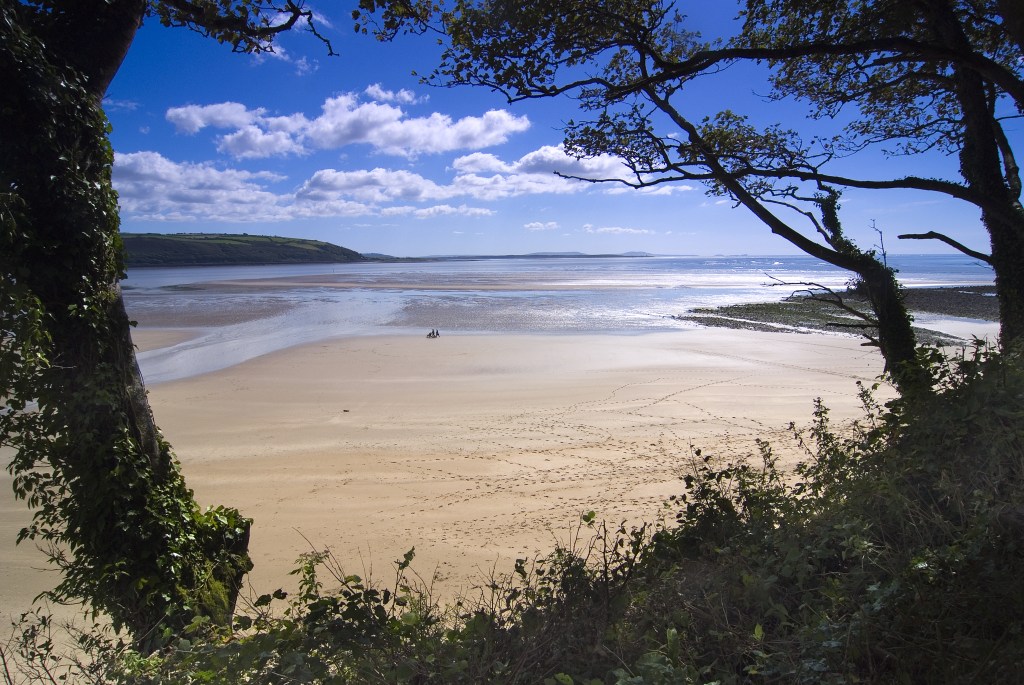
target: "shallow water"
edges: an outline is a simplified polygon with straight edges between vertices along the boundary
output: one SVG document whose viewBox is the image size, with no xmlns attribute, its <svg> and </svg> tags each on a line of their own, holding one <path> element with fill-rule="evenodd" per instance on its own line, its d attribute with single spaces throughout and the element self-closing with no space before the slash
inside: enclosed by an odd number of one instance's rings
<svg viewBox="0 0 1024 685">
<path fill-rule="evenodd" d="M 424 334 L 435 327 L 445 333 L 470 332 L 631 334 L 694 328 L 692 324 L 670 318 L 698 307 L 780 300 L 806 284 L 843 288 L 851 274 L 809 257 L 743 257 L 551 258 L 480 259 L 452 261 L 308 265 L 162 268 L 132 270 L 123 283 L 129 314 L 144 327 L 192 327 L 198 334 L 188 341 L 138 355 L 147 382 L 160 382 L 216 370 L 274 351 L 331 337 L 391 333 Z M 906 286 L 992 284 L 992 272 L 986 266 L 962 256 L 905 256 L 890 259 Z"/>
</svg>

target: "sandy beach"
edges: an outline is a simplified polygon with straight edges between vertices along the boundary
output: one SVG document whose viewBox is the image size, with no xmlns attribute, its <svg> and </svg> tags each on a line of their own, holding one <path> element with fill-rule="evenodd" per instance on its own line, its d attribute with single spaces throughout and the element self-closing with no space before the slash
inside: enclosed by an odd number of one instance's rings
<svg viewBox="0 0 1024 685">
<path fill-rule="evenodd" d="M 492 570 L 509 571 L 516 558 L 544 553 L 568 538 L 581 513 L 592 510 L 608 522 L 654 520 L 665 513 L 663 500 L 679 491 L 693 446 L 727 459 L 752 453 L 754 437 L 771 439 L 778 453 L 797 458 L 787 424 L 809 422 L 814 397 L 822 396 L 838 420 L 859 415 L 855 381 L 873 381 L 882 369 L 878 354 L 854 338 L 712 329 L 638 335 L 445 335 L 433 341 L 413 334 L 342 338 L 279 351 L 224 370 L 150 387 L 151 400 L 159 424 L 173 446 L 201 505 L 230 504 L 255 520 L 250 548 L 256 567 L 249 579 L 256 593 L 295 585 L 288 572 L 301 552 L 329 547 L 349 572 L 389 578 L 392 562 L 415 545 L 414 569 L 444 597 L 483 583 Z M 0 567 L 0 607 L 12 614 L 55 581 L 35 549 L 5 545 Z M 0 533 L 8 542 L 29 517 L 22 504 L 6 497 L 0 505 Z M 181 340 L 188 330 L 141 329 L 136 336 L 141 348 Z"/>
</svg>

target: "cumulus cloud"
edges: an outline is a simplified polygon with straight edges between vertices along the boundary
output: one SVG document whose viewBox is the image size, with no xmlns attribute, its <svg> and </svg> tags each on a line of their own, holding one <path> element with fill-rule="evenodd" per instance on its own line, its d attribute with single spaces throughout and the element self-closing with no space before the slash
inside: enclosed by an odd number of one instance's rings
<svg viewBox="0 0 1024 685">
<path fill-rule="evenodd" d="M 610 181 L 599 185 L 601 191 L 607 194 L 631 193 L 640 195 L 661 196 L 691 191 L 693 186 L 680 183 L 672 183 L 638 189 L 615 181 L 635 181 L 626 166 L 617 158 L 609 155 L 580 159 L 567 154 L 562 146 L 544 146 L 513 161 L 505 161 L 491 153 L 475 152 L 456 158 L 451 165 L 460 175 L 461 182 L 489 186 L 494 196 L 508 196 L 538 192 L 576 192 L 590 185 L 576 179 Z"/>
<path fill-rule="evenodd" d="M 492 110 L 479 117 L 470 116 L 455 120 L 446 115 L 434 113 L 426 117 L 407 117 L 401 108 L 387 103 L 375 102 L 363 103 L 350 93 L 328 99 L 322 107 L 322 114 L 311 122 L 304 133 L 308 145 L 324 149 L 336 148 L 359 143 L 369 144 L 378 151 L 399 156 L 404 156 L 488 147 L 506 142 L 511 134 L 525 131 L 530 125 L 527 117 L 517 117 L 503 110 Z"/>
<path fill-rule="evenodd" d="M 540 174 L 547 175 L 558 174 L 590 179 L 607 178 L 625 178 L 626 168 L 617 158 L 605 155 L 596 158 L 579 160 L 565 153 L 564 148 L 559 146 L 544 146 L 523 156 L 512 162 L 505 162 L 493 154 L 476 152 L 455 159 L 452 165 L 455 170 L 468 174 L 496 173 L 501 174 Z"/>
<path fill-rule="evenodd" d="M 452 168 L 459 172 L 468 174 L 477 173 L 513 173 L 515 169 L 514 165 L 503 162 L 495 155 L 488 153 L 474 152 L 474 153 L 456 158 L 452 164 Z"/>
<path fill-rule="evenodd" d="M 315 172 L 311 178 L 304 183 L 298 192 L 298 196 L 314 200 L 324 200 L 347 196 L 361 201 L 378 203 L 400 201 L 405 202 L 430 201 L 452 197 L 456 193 L 450 188 L 445 188 L 417 174 L 402 170 L 392 170 L 378 168 L 371 170 L 341 171 L 331 169 L 326 169 Z"/>
<path fill-rule="evenodd" d="M 473 153 L 456 159 L 449 170 L 455 173 L 446 183 L 437 182 L 410 171 L 379 168 L 349 171 L 323 169 L 314 173 L 299 189 L 298 197 L 321 201 L 345 199 L 374 203 L 400 202 L 404 203 L 443 201 L 463 197 L 479 201 L 491 201 L 536 194 L 568 194 L 581 192 L 593 186 L 584 182 L 557 176 L 554 171 L 571 169 L 598 172 L 619 171 L 620 164 L 613 159 L 588 160 L 586 165 L 568 157 L 558 147 L 545 147 L 508 163 L 489 153 Z M 529 230 L 552 230 L 558 226 L 547 224 L 526 225 Z"/>
<path fill-rule="evenodd" d="M 249 110 L 244 104 L 233 102 L 227 102 L 211 105 L 189 105 L 181 107 L 170 108 L 166 113 L 166 119 L 172 123 L 179 132 L 193 134 L 208 126 L 219 128 L 241 128 L 252 124 L 266 112 L 262 109 Z"/>
<path fill-rule="evenodd" d="M 491 110 L 480 116 L 469 116 L 457 119 L 438 113 L 423 117 L 411 117 L 399 105 L 417 102 L 415 94 L 406 90 L 391 92 L 376 84 L 365 90 L 371 101 L 363 101 L 357 93 L 345 93 L 326 99 L 317 117 L 310 119 L 300 112 L 284 116 L 268 116 L 265 109 L 249 109 L 240 103 L 230 102 L 202 106 L 190 105 L 168 109 L 166 117 L 180 132 L 193 134 L 207 127 L 235 130 L 218 138 L 218 150 L 239 158 L 253 158 L 300 153 L 314 149 L 336 149 L 355 144 L 365 144 L 382 153 L 408 157 L 459 150 L 484 148 L 506 142 L 511 135 L 527 130 L 531 124 L 526 116 L 516 116 L 504 110 Z"/>
<path fill-rule="evenodd" d="M 396 92 L 385 89 L 378 82 L 367 87 L 363 92 L 373 100 L 379 102 L 397 102 L 401 104 L 416 104 L 429 100 L 428 96 L 418 97 L 414 92 L 407 89 L 402 89 Z"/>
<path fill-rule="evenodd" d="M 232 155 L 238 158 L 260 158 L 284 154 L 302 154 L 304 151 L 301 145 L 285 130 L 274 130 L 266 131 L 254 125 L 247 125 L 232 133 L 221 137 L 218 143 L 218 150 Z"/>
<path fill-rule="evenodd" d="M 132 217 L 153 220 L 186 220 L 192 218 L 203 218 L 227 221 L 261 221 L 285 216 L 280 197 L 267 189 L 267 185 L 282 180 L 281 176 L 268 172 L 251 172 L 234 169 L 218 169 L 210 164 L 195 164 L 174 162 L 155 152 L 116 154 L 113 178 L 122 210 Z"/>
<path fill-rule="evenodd" d="M 448 215 L 483 216 L 494 214 L 493 210 L 463 204 L 433 203 L 456 193 L 410 172 L 380 169 L 346 172 L 322 169 L 295 190 L 275 190 L 286 178 L 273 172 L 218 168 L 210 163 L 175 162 L 156 152 L 116 154 L 113 179 L 125 217 L 148 221 L 215 221 L 229 223 L 282 221 L 317 217 L 398 216 L 425 218 Z"/>
<path fill-rule="evenodd" d="M 493 154 L 478 151 L 458 157 L 440 174 L 429 178 L 413 170 L 388 168 L 354 169 L 321 168 L 296 181 L 271 172 L 226 168 L 210 163 L 174 162 L 153 151 L 116 155 L 115 181 L 126 216 L 146 220 L 282 221 L 305 217 L 403 216 L 421 218 L 449 215 L 484 216 L 495 212 L 475 204 L 531 195 L 572 194 L 605 187 L 565 176 L 574 175 L 589 178 L 618 178 L 626 172 L 621 162 L 611 157 L 577 160 L 565 154 L 561 146 L 545 146 L 508 161 Z M 184 133 L 210 127 L 234 127 L 231 132 L 219 138 L 220 150 L 239 159 L 264 158 L 273 155 L 306 153 L 312 132 L 322 135 L 319 141 L 374 140 L 374 123 L 401 127 L 417 120 L 404 117 L 400 108 L 386 103 L 361 103 L 356 96 L 342 95 L 325 102 L 324 115 L 311 121 L 301 114 L 275 116 L 234 103 L 176 108 L 167 115 Z M 647 230 L 617 226 L 596 227 L 587 225 L 583 230 L 598 234 L 651 234 Z M 522 224 L 527 231 L 560 230 L 559 223 L 535 221 Z"/>
<path fill-rule="evenodd" d="M 457 173 L 455 181 L 458 185 L 472 189 L 474 196 L 480 199 L 498 199 L 530 194 L 547 193 L 576 193 L 592 186 L 587 183 L 570 177 L 593 179 L 625 178 L 626 169 L 618 159 L 608 156 L 578 160 L 566 154 L 561 146 L 544 146 L 513 161 L 504 161 L 490 153 L 475 152 L 453 160 L 452 167 Z"/>
</svg>

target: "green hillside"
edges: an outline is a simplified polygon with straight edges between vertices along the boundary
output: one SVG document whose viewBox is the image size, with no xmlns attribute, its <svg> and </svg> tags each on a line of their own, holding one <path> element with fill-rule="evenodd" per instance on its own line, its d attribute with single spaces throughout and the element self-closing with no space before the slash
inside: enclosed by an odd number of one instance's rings
<svg viewBox="0 0 1024 685">
<path fill-rule="evenodd" d="M 122 237 L 126 253 L 126 262 L 128 267 L 255 264 L 329 263 L 360 261 L 366 259 L 358 252 L 321 241 L 279 237 L 238 234 L 143 234 L 123 233 Z"/>
</svg>

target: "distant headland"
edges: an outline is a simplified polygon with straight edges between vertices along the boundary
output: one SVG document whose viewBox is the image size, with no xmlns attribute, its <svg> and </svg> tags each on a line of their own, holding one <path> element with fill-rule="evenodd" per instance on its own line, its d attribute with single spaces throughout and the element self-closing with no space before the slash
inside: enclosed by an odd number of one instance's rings
<svg viewBox="0 0 1024 685">
<path fill-rule="evenodd" d="M 121 233 L 126 255 L 126 265 L 130 267 L 183 266 L 327 263 L 366 261 L 366 257 L 353 250 L 316 240 L 242 234 L 189 234 Z"/>
<path fill-rule="evenodd" d="M 284 237 L 242 234 L 190 233 L 163 234 L 155 233 L 121 233 L 126 255 L 126 266 L 131 268 L 148 267 L 255 265 L 381 261 L 434 261 L 515 258 L 590 258 L 613 257 L 649 257 L 654 255 L 641 252 L 632 252 L 620 254 L 587 254 L 579 252 L 545 252 L 520 255 L 435 255 L 423 257 L 398 257 L 377 253 L 362 254 L 353 250 L 322 241 Z"/>
</svg>

